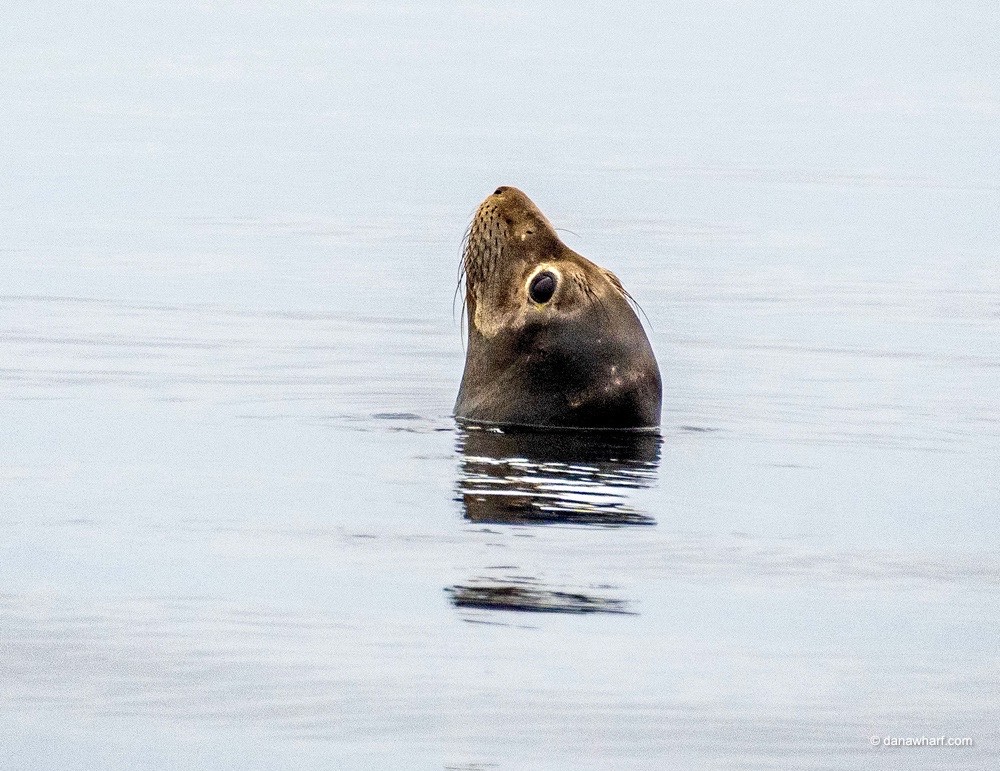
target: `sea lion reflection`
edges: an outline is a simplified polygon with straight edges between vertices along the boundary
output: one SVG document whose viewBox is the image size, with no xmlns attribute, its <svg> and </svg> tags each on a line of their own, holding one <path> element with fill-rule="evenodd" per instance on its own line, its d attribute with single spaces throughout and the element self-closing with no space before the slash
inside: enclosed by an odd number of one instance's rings
<svg viewBox="0 0 1000 771">
<path fill-rule="evenodd" d="M 608 527 L 655 524 L 655 519 L 631 506 L 631 491 L 652 486 L 659 463 L 661 437 L 655 434 L 621 431 L 580 431 L 558 432 L 469 427 L 459 428 L 457 443 L 461 459 L 458 491 L 465 518 L 473 522 L 497 524 L 572 524 Z"/>
</svg>

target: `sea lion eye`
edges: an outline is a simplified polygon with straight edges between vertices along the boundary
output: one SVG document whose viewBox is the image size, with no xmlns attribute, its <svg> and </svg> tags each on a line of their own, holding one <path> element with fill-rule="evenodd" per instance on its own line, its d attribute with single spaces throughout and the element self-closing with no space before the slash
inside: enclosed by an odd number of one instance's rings
<svg viewBox="0 0 1000 771">
<path fill-rule="evenodd" d="M 532 300 L 537 303 L 543 304 L 549 301 L 553 295 L 556 287 L 556 279 L 554 275 L 548 271 L 544 271 L 535 276 L 531 281 L 529 288 L 529 294 Z"/>
</svg>

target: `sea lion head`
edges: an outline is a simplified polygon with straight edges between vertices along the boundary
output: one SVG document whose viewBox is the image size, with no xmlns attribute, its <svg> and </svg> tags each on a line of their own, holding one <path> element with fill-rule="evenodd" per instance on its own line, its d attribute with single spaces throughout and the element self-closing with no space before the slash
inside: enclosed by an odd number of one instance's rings
<svg viewBox="0 0 1000 771">
<path fill-rule="evenodd" d="M 587 428 L 655 428 L 660 421 L 661 381 L 656 361 L 642 326 L 620 281 L 611 273 L 563 245 L 551 223 L 525 194 L 514 187 L 500 187 L 480 205 L 466 235 L 463 258 L 468 329 L 466 365 L 455 411 L 457 417 L 476 422 L 510 425 Z"/>
</svg>

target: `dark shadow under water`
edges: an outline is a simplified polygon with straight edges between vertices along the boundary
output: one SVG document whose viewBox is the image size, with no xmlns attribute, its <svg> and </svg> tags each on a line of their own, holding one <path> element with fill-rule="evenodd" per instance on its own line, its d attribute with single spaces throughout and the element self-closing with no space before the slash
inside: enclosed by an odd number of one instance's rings
<svg viewBox="0 0 1000 771">
<path fill-rule="evenodd" d="M 474 585 L 457 585 L 446 589 L 454 606 L 461 608 L 473 608 L 487 610 L 515 610 L 533 612 L 547 612 L 585 614 L 590 613 L 630 613 L 624 600 L 574 592 L 557 591 L 533 586 L 523 581 L 509 581 L 505 583 L 478 583 Z"/>
<path fill-rule="evenodd" d="M 548 431 L 459 425 L 456 444 L 461 461 L 456 487 L 464 518 L 472 523 L 491 525 L 540 526 L 564 525 L 606 528 L 655 525 L 655 518 L 631 505 L 632 492 L 653 485 L 659 467 L 661 438 L 658 434 L 621 431 Z M 570 613 L 629 613 L 626 600 L 594 595 L 578 587 L 545 588 L 542 578 L 526 577 L 521 569 L 514 575 L 479 575 L 466 584 L 446 588 L 452 603 L 460 608 Z"/>
</svg>

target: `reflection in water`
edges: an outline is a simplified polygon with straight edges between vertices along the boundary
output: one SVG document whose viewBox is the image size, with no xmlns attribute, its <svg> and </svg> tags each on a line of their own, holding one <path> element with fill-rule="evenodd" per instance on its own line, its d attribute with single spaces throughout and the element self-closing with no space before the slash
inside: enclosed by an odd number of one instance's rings
<svg viewBox="0 0 1000 771">
<path fill-rule="evenodd" d="M 536 431 L 460 426 L 457 443 L 461 458 L 458 491 L 465 519 L 475 523 L 511 525 L 568 524 L 607 528 L 655 524 L 654 518 L 630 505 L 630 492 L 652 485 L 658 468 L 661 438 L 657 434 L 617 431 Z M 517 570 L 517 574 L 488 575 L 498 569 L 488 569 L 465 584 L 446 589 L 452 603 L 458 608 L 567 613 L 630 613 L 626 600 L 592 594 L 587 582 L 572 587 L 546 588 L 541 578 L 524 576 L 525 568 L 508 565 L 503 570 Z"/>
<path fill-rule="evenodd" d="M 628 491 L 651 486 L 659 461 L 661 438 L 656 434 L 620 431 L 577 431 L 567 432 L 484 429 L 468 427 L 459 430 L 458 448 L 462 458 L 458 489 L 466 518 L 472 522 L 503 524 L 545 524 L 556 523 L 604 526 L 651 525 L 656 520 L 629 505 Z"/>
<path fill-rule="evenodd" d="M 511 610 L 584 614 L 591 613 L 630 613 L 625 601 L 575 592 L 556 591 L 536 587 L 523 580 L 519 582 L 510 581 L 502 584 L 458 585 L 446 589 L 455 607 L 494 610 Z"/>
</svg>

